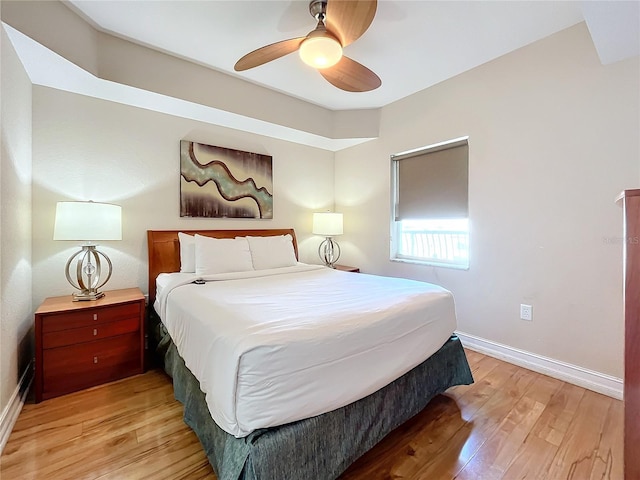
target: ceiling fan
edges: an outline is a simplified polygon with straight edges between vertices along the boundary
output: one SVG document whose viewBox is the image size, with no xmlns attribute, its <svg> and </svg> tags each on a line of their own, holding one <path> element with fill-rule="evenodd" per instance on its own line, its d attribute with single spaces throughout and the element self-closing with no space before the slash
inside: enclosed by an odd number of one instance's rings
<svg viewBox="0 0 640 480">
<path fill-rule="evenodd" d="M 377 0 L 311 0 L 309 7 L 310 14 L 317 20 L 317 27 L 306 36 L 281 41 L 262 47 L 247 54 L 240 58 L 233 68 L 237 71 L 242 71 L 262 65 L 298 50 L 303 61 L 318 70 L 325 79 L 338 88 L 350 92 L 364 92 L 373 90 L 381 86 L 381 80 L 377 75 L 366 67 L 342 54 L 343 48 L 352 43 L 363 35 L 373 21 L 377 7 Z"/>
</svg>

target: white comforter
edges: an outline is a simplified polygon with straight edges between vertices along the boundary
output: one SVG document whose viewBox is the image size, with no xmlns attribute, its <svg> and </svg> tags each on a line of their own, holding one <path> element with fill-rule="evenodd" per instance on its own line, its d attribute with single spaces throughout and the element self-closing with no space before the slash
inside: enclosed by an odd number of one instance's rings
<svg viewBox="0 0 640 480">
<path fill-rule="evenodd" d="M 443 345 L 456 327 L 454 303 L 450 292 L 436 285 L 410 280 L 344 272 L 321 267 L 301 264 L 295 267 L 211 276 L 204 285 L 190 284 L 196 277 L 191 274 L 164 274 L 159 277 L 156 309 L 189 369 L 199 381 L 212 417 L 221 428 L 237 437 L 243 437 L 257 429 L 279 425 L 324 413 L 346 405 L 380 389 L 429 357 Z"/>
</svg>

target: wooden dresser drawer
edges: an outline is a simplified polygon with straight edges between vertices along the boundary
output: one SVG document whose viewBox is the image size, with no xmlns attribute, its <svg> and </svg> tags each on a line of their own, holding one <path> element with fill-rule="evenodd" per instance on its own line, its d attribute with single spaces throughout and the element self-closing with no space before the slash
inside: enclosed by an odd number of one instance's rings
<svg viewBox="0 0 640 480">
<path fill-rule="evenodd" d="M 140 361 L 140 344 L 138 332 L 76 345 L 44 350 L 43 355 L 43 398 L 47 398 L 109 381 L 142 372 Z"/>
<path fill-rule="evenodd" d="M 92 326 L 97 324 L 110 322 L 123 319 L 139 317 L 141 307 L 139 302 L 120 305 L 107 308 L 98 308 L 49 314 L 43 316 L 42 321 L 42 331 L 45 333 L 64 330 Z"/>
<path fill-rule="evenodd" d="M 131 318 L 79 328 L 55 331 L 43 334 L 43 348 L 47 349 L 83 343 L 138 331 L 140 327 L 140 322 L 138 317 Z"/>
<path fill-rule="evenodd" d="M 144 372 L 145 364 L 145 297 L 138 288 L 107 291 L 99 300 L 73 303 L 71 295 L 46 298 L 34 313 L 35 331 L 35 403 L 48 399 Z"/>
</svg>

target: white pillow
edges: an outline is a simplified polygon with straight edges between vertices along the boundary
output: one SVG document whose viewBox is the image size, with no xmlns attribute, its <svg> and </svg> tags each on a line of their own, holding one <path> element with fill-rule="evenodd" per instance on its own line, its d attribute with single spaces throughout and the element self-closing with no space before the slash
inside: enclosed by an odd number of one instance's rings
<svg viewBox="0 0 640 480">
<path fill-rule="evenodd" d="M 242 237 L 234 239 L 220 239 L 203 236 L 195 234 L 195 262 L 196 266 L 195 271 L 196 275 L 205 275 L 234 272 L 248 271 L 253 270 L 253 266 L 248 241 Z"/>
<path fill-rule="evenodd" d="M 295 253 L 293 246 L 293 237 L 288 233 L 287 235 L 274 236 L 254 237 L 250 236 L 246 237 L 249 243 L 254 270 L 259 270 L 292 266 L 297 264 Z"/>
<path fill-rule="evenodd" d="M 179 231 L 178 235 L 180 246 L 180 272 L 189 273 L 195 272 L 196 267 L 195 256 L 195 239 L 193 235 L 189 235 Z"/>
</svg>

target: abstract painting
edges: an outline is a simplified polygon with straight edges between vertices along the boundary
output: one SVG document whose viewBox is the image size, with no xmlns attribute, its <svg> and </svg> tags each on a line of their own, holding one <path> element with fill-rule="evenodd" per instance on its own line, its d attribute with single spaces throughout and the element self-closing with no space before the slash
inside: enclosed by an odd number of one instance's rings
<svg viewBox="0 0 640 480">
<path fill-rule="evenodd" d="M 272 156 L 248 152 L 182 140 L 180 144 L 180 217 L 241 218 L 273 219 Z"/>
</svg>

